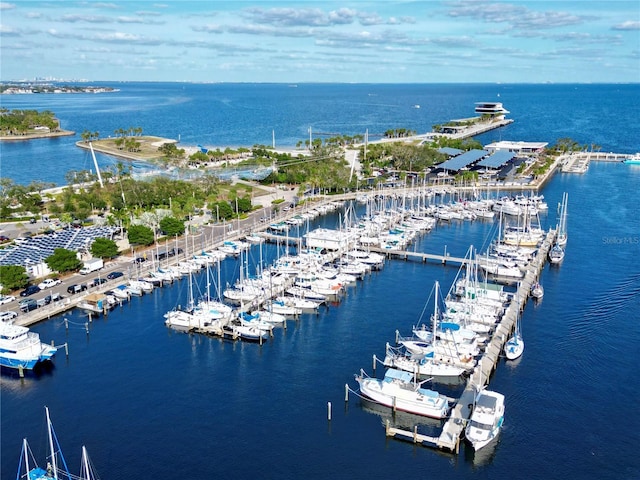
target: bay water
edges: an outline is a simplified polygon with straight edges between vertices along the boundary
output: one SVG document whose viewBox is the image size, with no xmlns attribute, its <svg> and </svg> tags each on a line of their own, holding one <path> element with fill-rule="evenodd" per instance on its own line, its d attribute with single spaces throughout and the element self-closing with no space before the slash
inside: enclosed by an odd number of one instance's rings
<svg viewBox="0 0 640 480">
<path fill-rule="evenodd" d="M 363 368 L 372 374 L 372 354 L 383 357 L 385 342 L 393 342 L 396 329 L 405 334 L 420 320 L 435 280 L 448 290 L 458 271 L 454 266 L 394 260 L 350 289 L 341 302 L 290 323 L 262 346 L 172 332 L 164 326 L 163 313 L 187 300 L 187 281 L 183 280 L 128 303 L 84 327 L 87 317 L 75 310 L 32 327 L 44 341 L 70 345 L 68 360 L 60 350 L 51 369 L 23 379 L 3 374 L 0 378 L 1 478 L 12 478 L 16 471 L 22 438 L 27 437 L 42 467 L 46 453 L 44 406 L 48 406 L 68 464 L 79 472 L 80 447 L 85 444 L 102 479 L 147 478 L 386 478 L 412 476 L 450 478 L 573 478 L 630 479 L 640 477 L 637 447 L 640 418 L 634 407 L 640 396 L 636 354 L 640 331 L 640 167 L 616 163 L 592 162 L 585 175 L 556 173 L 542 191 L 551 209 L 541 220 L 544 227 L 553 226 L 563 192 L 569 192 L 568 223 L 569 240 L 563 264 L 543 269 L 544 299 L 526 304 L 521 325 L 527 349 L 517 363 L 500 360 L 489 387 L 506 395 L 506 423 L 496 446 L 475 454 L 464 444 L 457 456 L 385 438 L 383 423 L 389 412 L 366 405 L 353 394 L 344 402 L 345 383 L 355 390 L 353 375 Z M 124 84 L 116 94 L 101 95 L 2 97 L 3 107 L 50 109 L 61 119 L 63 128 L 105 132 L 142 125 L 144 132 L 209 146 L 270 144 L 274 129 L 277 142 L 290 146 L 308 137 L 308 130 L 351 134 L 409 127 L 424 133 L 433 124 L 473 114 L 473 102 L 500 99 L 516 121 L 508 127 L 479 137 L 484 144 L 497 139 L 554 142 L 563 136 L 610 151 L 632 153 L 640 150 L 639 89 L 637 85 L 266 85 Z M 34 179 L 64 183 L 64 169 L 91 167 L 71 137 L 52 140 L 2 143 L 2 175 L 24 184 Z M 410 247 L 418 251 L 464 256 L 471 243 L 480 250 L 496 235 L 496 224 L 476 221 L 440 225 Z M 221 264 L 222 284 L 238 278 L 239 262 L 229 258 Z M 341 217 L 336 213 L 317 222 L 335 228 Z M 263 258 L 274 258 L 276 246 L 268 246 Z M 255 246 L 249 259 L 253 266 L 260 256 Z M 327 402 L 332 403 L 332 420 L 327 421 Z M 434 384 L 446 391 L 456 387 Z"/>
</svg>

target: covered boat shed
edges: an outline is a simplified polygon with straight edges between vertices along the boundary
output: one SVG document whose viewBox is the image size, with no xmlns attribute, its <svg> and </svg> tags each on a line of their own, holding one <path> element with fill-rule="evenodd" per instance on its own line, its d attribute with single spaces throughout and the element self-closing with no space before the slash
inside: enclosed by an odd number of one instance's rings
<svg viewBox="0 0 640 480">
<path fill-rule="evenodd" d="M 442 163 L 435 167 L 439 169 L 453 171 L 458 171 L 470 166 L 490 153 L 484 150 L 473 149 L 461 154 Z"/>
<path fill-rule="evenodd" d="M 515 158 L 517 156 L 514 152 L 503 150 L 499 150 L 491 155 L 482 159 L 476 166 L 486 168 L 494 169 L 498 169 L 502 167 L 507 163 Z"/>
<path fill-rule="evenodd" d="M 454 157 L 463 153 L 463 150 L 457 149 L 458 148 L 446 147 L 442 147 L 437 150 L 437 151 L 446 155 L 449 157 Z"/>
</svg>

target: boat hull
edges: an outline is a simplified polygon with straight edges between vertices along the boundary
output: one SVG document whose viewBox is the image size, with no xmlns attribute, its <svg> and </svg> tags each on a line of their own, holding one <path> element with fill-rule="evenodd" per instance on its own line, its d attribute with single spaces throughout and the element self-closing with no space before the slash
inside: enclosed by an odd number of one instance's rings
<svg viewBox="0 0 640 480">
<path fill-rule="evenodd" d="M 385 393 L 383 384 L 383 380 L 372 378 L 360 378 L 358 381 L 360 385 L 360 391 L 365 397 L 382 405 L 402 411 L 432 418 L 441 419 L 447 415 L 448 409 L 448 403 L 441 396 L 436 398 L 433 402 L 424 395 L 411 391 L 404 391 L 400 388 L 396 389 L 397 396 L 392 393 Z"/>
</svg>

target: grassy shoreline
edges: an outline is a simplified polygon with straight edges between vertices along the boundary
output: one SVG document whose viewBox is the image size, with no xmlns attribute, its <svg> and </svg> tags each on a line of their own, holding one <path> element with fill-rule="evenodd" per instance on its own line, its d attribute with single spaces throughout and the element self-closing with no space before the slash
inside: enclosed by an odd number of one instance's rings
<svg viewBox="0 0 640 480">
<path fill-rule="evenodd" d="M 102 139 L 91 141 L 94 151 L 128 160 L 133 160 L 152 161 L 159 160 L 163 155 L 158 151 L 158 147 L 164 143 L 176 143 L 176 140 L 153 136 L 135 137 L 136 141 L 140 143 L 140 150 L 136 152 L 129 152 L 119 148 L 115 143 L 116 138 Z M 90 148 L 89 143 L 83 140 L 76 142 L 76 146 L 89 150 Z"/>
</svg>

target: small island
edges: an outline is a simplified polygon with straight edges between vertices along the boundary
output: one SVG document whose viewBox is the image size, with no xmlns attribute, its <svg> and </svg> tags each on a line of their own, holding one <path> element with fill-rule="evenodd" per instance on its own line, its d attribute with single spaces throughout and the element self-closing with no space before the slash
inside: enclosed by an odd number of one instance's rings
<svg viewBox="0 0 640 480">
<path fill-rule="evenodd" d="M 0 111 L 0 140 L 27 140 L 39 138 L 47 138 L 65 136 L 73 136 L 75 132 L 61 129 L 59 120 L 55 116 L 53 112 L 47 110 L 40 112 L 36 110 L 10 110 L 3 108 Z"/>
</svg>

